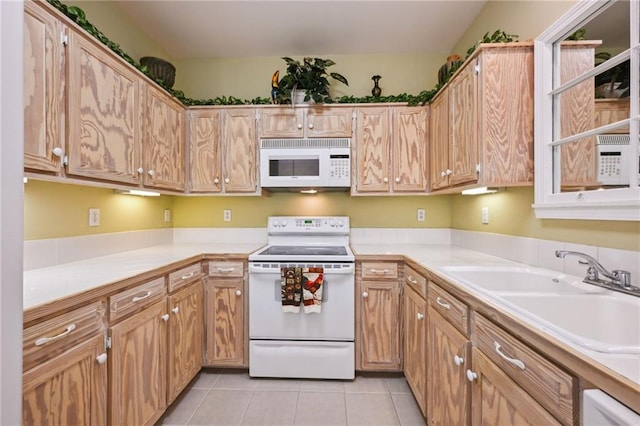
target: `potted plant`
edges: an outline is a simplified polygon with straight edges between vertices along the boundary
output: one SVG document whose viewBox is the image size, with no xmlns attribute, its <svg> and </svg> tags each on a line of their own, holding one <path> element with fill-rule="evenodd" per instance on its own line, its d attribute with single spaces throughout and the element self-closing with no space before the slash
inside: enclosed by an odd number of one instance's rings
<svg viewBox="0 0 640 426">
<path fill-rule="evenodd" d="M 627 60 L 619 64 L 600 74 L 595 77 L 596 97 L 601 98 L 624 98 L 630 96 L 630 61 Z M 611 58 L 611 54 L 607 52 L 600 52 L 595 55 L 596 65 L 603 63 Z"/>
<path fill-rule="evenodd" d="M 327 103 L 331 102 L 331 98 L 329 94 L 329 82 L 328 78 L 330 77 L 348 86 L 348 82 L 346 78 L 339 73 L 329 72 L 326 69 L 336 63 L 329 59 L 305 57 L 301 63 L 288 57 L 281 58 L 287 63 L 287 74 L 278 82 L 279 100 L 282 104 L 288 100 L 292 103 L 296 103 L 296 94 L 304 91 L 304 102 L 308 102 L 312 100 L 317 103 Z"/>
</svg>

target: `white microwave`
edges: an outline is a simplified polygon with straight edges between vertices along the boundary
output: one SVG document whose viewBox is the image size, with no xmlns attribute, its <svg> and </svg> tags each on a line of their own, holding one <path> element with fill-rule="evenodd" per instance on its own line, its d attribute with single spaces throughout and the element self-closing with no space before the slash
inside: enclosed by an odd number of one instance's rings
<svg viewBox="0 0 640 426">
<path fill-rule="evenodd" d="M 349 188 L 351 183 L 350 138 L 319 138 L 317 139 L 261 139 L 260 144 L 260 177 L 261 187 L 278 189 L 297 188 Z"/>
<path fill-rule="evenodd" d="M 629 165 L 630 145 L 630 134 L 606 134 L 596 136 L 596 144 L 598 160 L 597 168 L 598 176 L 598 181 L 603 185 L 619 186 L 620 185 L 628 185 L 630 181 Z M 640 173 L 640 158 L 639 160 L 638 173 Z"/>
</svg>

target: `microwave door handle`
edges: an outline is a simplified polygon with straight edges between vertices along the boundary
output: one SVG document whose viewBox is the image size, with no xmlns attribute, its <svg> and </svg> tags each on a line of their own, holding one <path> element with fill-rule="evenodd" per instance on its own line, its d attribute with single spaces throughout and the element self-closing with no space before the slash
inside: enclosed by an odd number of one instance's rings
<svg viewBox="0 0 640 426">
<path fill-rule="evenodd" d="M 281 294 L 282 288 L 280 279 L 276 279 L 274 283 L 274 298 L 276 302 L 280 304 L 282 303 Z M 323 283 L 322 288 L 322 303 L 324 303 L 328 302 L 328 288 L 326 279 Z"/>
</svg>

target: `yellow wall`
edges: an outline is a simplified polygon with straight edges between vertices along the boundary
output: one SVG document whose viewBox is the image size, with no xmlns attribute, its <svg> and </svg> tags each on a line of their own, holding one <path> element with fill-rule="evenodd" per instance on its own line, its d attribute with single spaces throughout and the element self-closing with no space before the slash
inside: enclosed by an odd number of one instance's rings
<svg viewBox="0 0 640 426">
<path fill-rule="evenodd" d="M 640 222 L 622 221 L 557 220 L 542 220 L 536 219 L 532 206 L 534 197 L 533 188 L 508 188 L 503 192 L 476 196 L 452 195 L 451 220 L 452 228 L 457 229 L 504 234 L 591 245 L 628 250 L 640 251 Z M 489 224 L 481 224 L 481 210 L 484 206 L 489 208 Z"/>
<path fill-rule="evenodd" d="M 274 193 L 267 197 L 175 197 L 173 205 L 175 214 L 174 227 L 265 227 L 269 215 L 350 215 L 351 226 L 355 228 L 371 227 L 376 228 L 384 227 L 393 228 L 407 227 L 426 228 L 448 228 L 450 224 L 450 196 L 362 197 L 351 197 L 346 193 L 322 193 L 314 195 L 308 195 L 284 193 Z M 416 208 L 424 208 L 426 212 L 426 221 L 416 222 Z M 225 209 L 232 209 L 232 222 L 223 222 L 223 213 Z"/>
<path fill-rule="evenodd" d="M 117 194 L 111 189 L 47 182 L 30 179 L 24 186 L 24 239 L 28 240 L 86 235 L 114 232 L 172 227 L 172 223 L 164 223 L 164 209 L 172 209 L 173 196 L 145 197 Z M 100 208 L 101 225 L 97 227 L 88 227 L 88 208 Z"/>
</svg>

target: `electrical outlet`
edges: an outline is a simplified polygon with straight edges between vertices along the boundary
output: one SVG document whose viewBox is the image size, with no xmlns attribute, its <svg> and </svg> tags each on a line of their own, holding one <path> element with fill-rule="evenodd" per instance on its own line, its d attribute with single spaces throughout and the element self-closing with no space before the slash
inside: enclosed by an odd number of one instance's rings
<svg viewBox="0 0 640 426">
<path fill-rule="evenodd" d="M 100 209 L 94 208 L 90 208 L 89 211 L 89 226 L 91 227 L 95 227 L 100 226 Z"/>
<path fill-rule="evenodd" d="M 489 208 L 487 207 L 482 207 L 481 220 L 483 225 L 484 224 L 489 224 Z"/>
<path fill-rule="evenodd" d="M 223 220 L 226 222 L 230 222 L 232 219 L 232 214 L 230 209 L 225 209 L 223 213 Z"/>
<path fill-rule="evenodd" d="M 167 209 L 165 209 L 164 212 L 164 221 L 167 223 L 171 221 L 171 210 Z"/>
<path fill-rule="evenodd" d="M 417 210 L 417 221 L 423 222 L 424 220 L 425 222 L 425 209 L 420 208 L 418 209 Z"/>
</svg>

